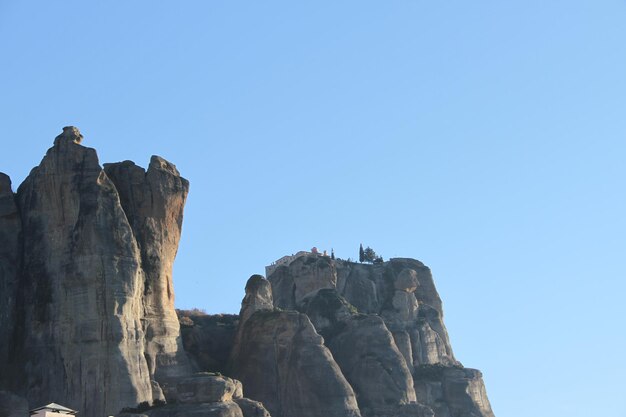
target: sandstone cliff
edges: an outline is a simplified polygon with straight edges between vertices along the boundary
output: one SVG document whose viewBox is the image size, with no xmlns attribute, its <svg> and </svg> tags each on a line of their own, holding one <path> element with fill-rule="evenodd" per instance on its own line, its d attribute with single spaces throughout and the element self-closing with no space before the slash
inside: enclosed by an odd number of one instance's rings
<svg viewBox="0 0 626 417">
<path fill-rule="evenodd" d="M 82 136 L 75 127 L 67 127 L 14 194 L 9 177 L 0 173 L 0 341 L 0 387 L 0 415 L 25 416 L 28 402 L 31 408 L 56 401 L 90 416 L 124 415 L 134 416 L 278 417 L 493 417 L 480 372 L 463 367 L 454 357 L 443 319 L 442 305 L 429 269 L 417 260 L 397 259 L 376 265 L 358 264 L 307 253 L 275 269 L 267 278 L 256 275 L 249 279 L 239 315 L 208 316 L 194 312 L 175 312 L 172 269 L 182 229 L 183 209 L 190 186 L 172 163 L 153 155 L 147 170 L 128 161 L 100 166 L 95 150 L 81 146 Z"/>
<path fill-rule="evenodd" d="M 418 261 L 410 259 L 396 259 L 380 264 L 357 264 L 314 254 L 300 256 L 288 263 L 274 268 L 267 281 L 255 275 L 248 282 L 240 316 L 239 330 L 234 340 L 231 357 L 231 372 L 252 390 L 254 398 L 263 402 L 275 417 L 310 417 L 326 415 L 361 415 L 365 417 L 411 416 L 416 417 L 493 417 L 480 372 L 465 368 L 455 359 L 443 321 L 442 303 L 435 288 L 430 270 Z M 322 410 L 317 401 L 304 408 L 293 406 L 324 395 L 327 399 Z M 314 349 L 319 352 L 325 346 L 331 355 L 302 355 L 302 351 Z M 350 409 L 342 409 L 341 395 L 350 405 Z M 332 393 L 324 392 L 330 384 L 335 384 Z M 295 368 L 303 371 L 291 373 Z"/>
<path fill-rule="evenodd" d="M 164 160 L 154 156 L 145 178 L 136 186 L 137 177 L 118 175 L 114 184 L 99 164 L 95 150 L 79 145 L 82 137 L 76 128 L 68 127 L 56 139 L 39 166 L 34 168 L 18 190 L 14 201 L 7 176 L 0 176 L 0 233 L 6 243 L 0 251 L 2 336 L 11 342 L 3 344 L 0 352 L 5 386 L 25 396 L 33 406 L 58 401 L 89 416 L 112 415 L 123 407 L 164 398 L 159 382 L 167 386 L 170 376 L 188 374 L 187 358 L 181 348 L 178 323 L 173 306 L 171 269 L 180 234 L 182 207 L 187 191 L 187 182 Z"/>
</svg>

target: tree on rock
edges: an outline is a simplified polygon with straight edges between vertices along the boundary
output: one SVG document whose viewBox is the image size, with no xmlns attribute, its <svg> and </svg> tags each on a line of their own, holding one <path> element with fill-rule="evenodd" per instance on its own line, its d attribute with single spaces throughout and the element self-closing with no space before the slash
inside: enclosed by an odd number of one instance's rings
<svg viewBox="0 0 626 417">
<path fill-rule="evenodd" d="M 368 247 L 363 251 L 363 261 L 366 262 L 373 263 L 378 257 L 376 253 L 372 248 Z"/>
<path fill-rule="evenodd" d="M 364 245 L 360 244 L 359 253 L 359 262 L 361 262 L 361 263 L 365 261 L 365 256 L 363 246 Z"/>
</svg>

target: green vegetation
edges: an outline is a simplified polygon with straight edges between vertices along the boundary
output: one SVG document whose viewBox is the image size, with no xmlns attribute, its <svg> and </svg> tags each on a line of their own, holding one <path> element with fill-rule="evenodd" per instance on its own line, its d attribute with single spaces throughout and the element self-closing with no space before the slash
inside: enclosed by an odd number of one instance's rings
<svg viewBox="0 0 626 417">
<path fill-rule="evenodd" d="M 384 262 L 382 256 L 377 255 L 375 251 L 370 247 L 363 249 L 363 245 L 361 243 L 359 250 L 359 262 L 366 262 L 376 264 Z"/>
<path fill-rule="evenodd" d="M 434 380 L 438 380 L 442 379 L 444 371 L 447 369 L 463 369 L 463 366 L 459 365 L 451 365 L 447 366 L 440 363 L 434 364 L 423 364 L 416 366 L 413 374 L 416 379 Z"/>
<path fill-rule="evenodd" d="M 135 407 L 127 407 L 122 409 L 120 413 L 140 413 L 156 408 L 162 407 L 168 404 L 164 401 L 159 399 L 155 399 L 151 405 L 146 401 L 140 403 Z"/>
</svg>

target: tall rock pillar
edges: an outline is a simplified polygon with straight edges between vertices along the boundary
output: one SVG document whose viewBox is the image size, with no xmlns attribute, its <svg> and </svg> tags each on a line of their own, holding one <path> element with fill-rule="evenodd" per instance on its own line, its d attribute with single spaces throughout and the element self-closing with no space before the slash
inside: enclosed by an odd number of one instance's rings
<svg viewBox="0 0 626 417">
<path fill-rule="evenodd" d="M 146 336 L 145 353 L 150 373 L 160 384 L 168 398 L 176 397 L 174 389 L 177 379 L 190 373 L 190 366 L 182 345 L 179 322 L 174 307 L 174 295 L 172 275 L 173 265 L 181 234 L 184 206 L 189 188 L 189 182 L 181 176 L 174 165 L 156 155 L 152 157 L 147 171 L 129 161 L 105 165 L 105 171 L 115 184 L 120 196 L 120 200 L 136 239 L 141 255 L 141 266 L 144 272 L 143 295 L 142 299 L 144 311 L 143 325 Z"/>
<path fill-rule="evenodd" d="M 38 167 L 34 168 L 18 190 L 17 197 L 23 228 L 23 264 L 18 305 L 20 336 L 14 341 L 21 356 L 13 359 L 23 363 L 27 398 L 35 405 L 59 401 L 87 416 L 105 416 L 117 413 L 122 407 L 152 400 L 152 389 L 144 355 L 144 334 L 140 319 L 142 314 L 143 272 L 140 267 L 141 257 L 130 226 L 122 209 L 117 191 L 100 166 L 95 150 L 78 145 L 82 137 L 76 128 L 69 127 L 59 136 Z"/>
<path fill-rule="evenodd" d="M 21 221 L 12 190 L 10 178 L 6 174 L 0 173 L 0 342 L 0 369 L 4 370 L 0 374 L 0 390 L 13 384 L 14 377 L 9 370 L 9 357 L 14 330 L 16 301 L 18 286 L 18 275 L 21 262 Z"/>
</svg>

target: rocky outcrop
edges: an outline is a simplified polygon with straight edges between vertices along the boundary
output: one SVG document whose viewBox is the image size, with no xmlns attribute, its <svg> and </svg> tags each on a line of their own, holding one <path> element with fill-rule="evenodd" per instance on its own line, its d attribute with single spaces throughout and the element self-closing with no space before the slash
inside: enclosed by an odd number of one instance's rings
<svg viewBox="0 0 626 417">
<path fill-rule="evenodd" d="M 351 417 L 493 417 L 480 372 L 464 368 L 454 357 L 443 321 L 442 305 L 428 268 L 413 259 L 397 259 L 373 265 L 356 264 L 315 254 L 288 256 L 272 267 L 269 280 L 257 275 L 250 277 L 239 315 L 209 315 L 175 311 L 172 270 L 181 233 L 183 211 L 189 185 L 172 164 L 154 155 L 147 170 L 129 161 L 101 166 L 94 150 L 81 145 L 83 137 L 75 127 L 65 127 L 43 159 L 14 194 L 9 177 L 0 173 L 0 338 L 8 343 L 0 343 L 0 391 L 0 416 L 10 407 L 22 415 L 29 400 L 33 406 L 57 401 L 88 416 L 115 415 L 120 409 L 131 407 L 122 415 L 137 417 L 191 416 L 263 417 Z"/>
<path fill-rule="evenodd" d="M 417 397 L 420 402 L 430 405 L 435 412 L 437 417 L 494 417 L 486 392 L 481 373 L 477 370 L 455 366 L 450 367 L 439 365 L 422 365 L 416 369 L 414 376 Z"/>
<path fill-rule="evenodd" d="M 261 402 L 251 400 L 247 398 L 242 398 L 238 399 L 234 399 L 241 409 L 244 417 L 270 417 L 270 414 Z"/>
<path fill-rule="evenodd" d="M 307 315 L 325 340 L 325 344 L 331 351 L 336 362 L 356 393 L 361 413 L 365 416 L 428 415 L 432 412 L 438 417 L 493 417 L 480 374 L 475 370 L 466 369 L 455 359 L 443 320 L 442 304 L 434 285 L 430 270 L 417 260 L 400 258 L 377 264 L 361 264 L 331 259 L 315 253 L 299 257 L 287 264 L 278 266 L 268 278 L 272 286 L 274 305 L 279 308 L 299 310 Z M 421 371 L 429 367 L 443 370 L 426 381 Z"/>
<path fill-rule="evenodd" d="M 149 408 L 141 412 L 144 417 L 185 417 L 189 416 L 206 417 L 271 417 L 261 403 L 243 397 L 242 385 L 239 381 L 219 375 L 215 375 L 207 373 L 198 373 L 182 379 L 177 383 L 178 403 Z M 127 411 L 119 417 L 137 417 L 137 415 Z"/>
<path fill-rule="evenodd" d="M 168 398 L 175 397 L 174 385 L 177 379 L 190 373 L 190 367 L 182 346 L 179 323 L 174 308 L 174 297 L 172 271 L 181 233 L 184 207 L 189 188 L 189 182 L 182 178 L 174 165 L 157 156 L 152 157 L 147 171 L 130 161 L 104 165 L 104 170 L 118 191 L 121 205 L 131 227 L 140 251 L 143 274 L 143 329 L 146 336 L 145 355 L 151 377 L 160 383 Z"/>
<path fill-rule="evenodd" d="M 141 323 L 143 280 L 139 250 L 113 184 L 100 167 L 95 150 L 78 145 L 73 138 L 60 135 L 37 168 L 33 169 L 18 190 L 17 196 L 23 227 L 23 265 L 20 284 L 19 317 L 20 335 L 14 342 L 18 345 L 18 362 L 24 363 L 25 391 L 29 401 L 39 404 L 59 401 L 88 415 L 111 415 L 126 405 L 153 400 L 152 389 L 144 355 L 144 335 Z M 107 395 L 102 395 L 102 387 L 107 387 Z"/>
<path fill-rule="evenodd" d="M 173 165 L 158 157 L 153 157 L 148 170 L 124 163 L 111 165 L 109 170 L 116 181 L 112 181 L 100 165 L 95 150 L 80 145 L 82 134 L 72 126 L 64 128 L 38 167 L 34 168 L 14 196 L 7 176 L 0 174 L 0 234 L 3 244 L 0 249 L 0 337 L 10 342 L 0 344 L 0 386 L 23 393 L 33 405 L 60 402 L 87 415 L 112 415 L 124 407 L 163 399 L 162 387 L 175 386 L 176 379 L 192 374 L 179 335 L 179 325 L 174 309 L 171 271 L 180 235 L 183 208 L 188 188 L 188 182 L 181 178 Z"/>
<path fill-rule="evenodd" d="M 200 373 L 180 380 L 177 385 L 178 402 L 184 404 L 219 402 L 231 401 L 235 397 L 242 397 L 241 382 L 226 377 L 213 375 L 206 373 Z"/>
<path fill-rule="evenodd" d="M 274 298 L 275 305 L 284 309 L 295 309 L 298 303 L 300 303 L 304 297 L 320 289 L 327 288 L 335 288 L 337 283 L 337 272 L 335 268 L 335 264 L 329 257 L 315 256 L 305 256 L 295 259 L 288 267 L 282 266 L 277 268 L 271 276 L 271 282 Z"/>
<path fill-rule="evenodd" d="M 270 309 L 269 300 L 269 284 L 259 276 L 253 276 L 246 287 L 246 296 L 242 305 L 239 333 L 233 349 L 231 368 L 231 372 L 234 377 L 241 380 L 249 397 L 261 401 L 274 417 L 339 417 L 360 416 L 354 393 L 329 351 L 324 345 L 322 337 L 318 334 L 306 315 L 293 311 L 279 311 Z M 257 310 L 250 314 L 250 310 Z"/>
<path fill-rule="evenodd" d="M 239 320 L 239 315 L 226 314 L 210 315 L 195 311 L 178 310 L 179 320 L 181 324 L 181 332 L 184 348 L 195 371 L 207 371 L 225 373 L 227 369 L 226 366 L 233 346 Z"/>
<path fill-rule="evenodd" d="M 21 221 L 15 201 L 10 179 L 7 175 L 0 173 L 0 294 L 0 341 L 10 341 L 13 337 L 15 320 L 19 270 L 21 266 Z M 0 369 L 6 370 L 0 373 L 0 387 L 11 384 L 8 371 L 10 350 L 12 347 L 10 343 L 2 342 L 0 346 Z"/>
<path fill-rule="evenodd" d="M 322 288 L 333 288 L 360 312 L 380 315 L 393 335 L 410 368 L 423 363 L 432 363 L 457 364 L 450 345 L 448 335 L 443 322 L 442 304 L 433 282 L 430 270 L 420 262 L 412 259 L 393 259 L 389 262 L 378 264 L 358 264 L 316 255 L 300 256 L 288 265 L 279 266 L 268 278 L 272 285 L 275 306 L 286 309 L 296 309 L 304 296 Z"/>
<path fill-rule="evenodd" d="M 359 407 L 363 416 L 374 416 L 379 417 L 396 415 L 400 409 L 416 401 L 416 397 L 410 372 L 402 355 L 394 343 L 393 337 L 380 317 L 372 314 L 368 315 L 356 313 L 355 309 L 333 289 L 323 289 L 305 299 L 301 304 L 301 309 L 310 317 L 318 332 L 324 336 L 325 341 L 337 363 L 357 395 Z"/>
</svg>

